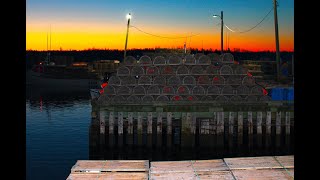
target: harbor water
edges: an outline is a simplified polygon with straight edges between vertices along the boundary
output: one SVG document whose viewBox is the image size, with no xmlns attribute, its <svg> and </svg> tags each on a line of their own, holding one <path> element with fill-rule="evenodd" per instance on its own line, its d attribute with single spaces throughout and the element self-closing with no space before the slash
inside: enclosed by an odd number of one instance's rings
<svg viewBox="0 0 320 180">
<path fill-rule="evenodd" d="M 157 118 L 153 119 L 152 133 L 148 133 L 147 122 L 143 118 L 142 129 L 142 133 L 138 133 L 138 123 L 134 117 L 132 131 L 129 131 L 128 122 L 126 118 L 123 122 L 123 134 L 118 134 L 118 124 L 114 123 L 114 133 L 110 133 L 110 127 L 108 127 L 108 117 L 106 116 L 104 131 L 101 130 L 101 118 L 92 118 L 92 109 L 89 92 L 78 93 L 66 92 L 55 93 L 53 90 L 27 88 L 26 111 L 26 157 L 27 179 L 33 180 L 44 179 L 49 180 L 62 179 L 66 179 L 77 160 L 122 159 L 146 159 L 154 161 L 204 159 L 216 159 L 230 157 L 289 155 L 294 155 L 294 135 L 293 126 L 289 136 L 283 133 L 275 137 L 275 129 L 273 126 L 271 135 L 265 135 L 263 130 L 260 136 L 255 135 L 256 129 L 253 129 L 253 136 L 248 136 L 246 125 L 244 120 L 244 127 L 243 136 L 240 142 L 235 128 L 233 137 L 226 133 L 222 136 L 205 132 L 202 128 L 201 122 L 205 122 L 205 120 L 197 120 L 194 134 L 183 131 L 181 119 L 172 118 L 171 133 L 167 133 L 167 124 L 163 121 L 161 134 L 157 133 Z"/>
</svg>

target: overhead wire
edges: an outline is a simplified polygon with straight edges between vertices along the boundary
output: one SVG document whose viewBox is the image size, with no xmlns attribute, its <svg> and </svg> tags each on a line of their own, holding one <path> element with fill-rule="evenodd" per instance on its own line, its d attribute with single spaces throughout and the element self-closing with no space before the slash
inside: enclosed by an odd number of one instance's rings
<svg viewBox="0 0 320 180">
<path fill-rule="evenodd" d="M 233 30 L 225 24 L 224 25 L 227 29 L 231 31 L 231 32 L 244 33 L 248 32 L 252 30 L 262 23 L 271 12 L 273 9 L 273 7 L 272 7 L 269 12 L 265 15 L 261 21 L 251 28 L 247 30 L 238 32 L 238 31 Z"/>
</svg>

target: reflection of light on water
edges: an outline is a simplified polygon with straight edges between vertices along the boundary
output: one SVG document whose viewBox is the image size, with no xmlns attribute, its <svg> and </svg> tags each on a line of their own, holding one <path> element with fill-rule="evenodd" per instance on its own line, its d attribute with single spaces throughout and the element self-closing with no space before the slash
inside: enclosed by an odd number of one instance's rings
<svg viewBox="0 0 320 180">
<path fill-rule="evenodd" d="M 42 113 L 42 107 L 43 101 L 42 100 L 42 96 L 40 96 L 40 110 Z"/>
</svg>

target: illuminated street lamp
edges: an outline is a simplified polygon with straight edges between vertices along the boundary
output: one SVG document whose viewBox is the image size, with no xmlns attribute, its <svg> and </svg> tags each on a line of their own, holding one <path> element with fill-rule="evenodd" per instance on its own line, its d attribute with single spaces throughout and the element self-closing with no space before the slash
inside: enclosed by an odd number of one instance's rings
<svg viewBox="0 0 320 180">
<path fill-rule="evenodd" d="M 214 19 L 216 17 L 220 17 L 221 21 L 221 54 L 223 54 L 223 25 L 224 27 L 223 18 L 223 11 L 221 11 L 221 16 L 219 15 L 213 15 Z"/>
<path fill-rule="evenodd" d="M 129 28 L 131 16 L 130 12 L 129 14 L 126 15 L 127 20 L 128 18 L 127 29 L 126 38 L 125 47 L 124 54 L 124 58 L 126 58 L 127 43 L 128 39 Z"/>
</svg>

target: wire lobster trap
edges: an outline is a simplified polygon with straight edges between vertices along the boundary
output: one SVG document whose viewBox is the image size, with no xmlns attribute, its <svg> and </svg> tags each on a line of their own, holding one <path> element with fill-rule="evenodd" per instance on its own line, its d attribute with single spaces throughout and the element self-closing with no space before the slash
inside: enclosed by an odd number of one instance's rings
<svg viewBox="0 0 320 180">
<path fill-rule="evenodd" d="M 203 86 L 195 86 L 194 88 L 193 86 L 192 93 L 194 95 L 205 95 L 205 90 Z"/>
<path fill-rule="evenodd" d="M 196 60 L 194 56 L 189 54 L 185 56 L 185 59 L 184 64 L 189 65 L 195 65 L 196 64 Z"/>
<path fill-rule="evenodd" d="M 140 103 L 141 99 L 137 96 L 136 95 L 132 95 L 127 98 L 127 103 L 136 104 L 136 103 Z"/>
<path fill-rule="evenodd" d="M 197 59 L 196 64 L 201 65 L 210 65 L 211 63 L 210 58 L 208 56 L 204 55 L 203 55 L 201 56 L 200 56 L 198 60 Z"/>
<path fill-rule="evenodd" d="M 188 67 L 187 67 L 184 65 L 180 66 L 177 68 L 176 74 L 179 75 L 189 75 L 189 71 Z"/>
<path fill-rule="evenodd" d="M 211 83 L 209 76 L 203 75 L 204 76 L 199 76 L 197 82 L 198 85 L 210 85 Z"/>
<path fill-rule="evenodd" d="M 116 90 L 114 86 L 110 85 L 109 85 L 105 87 L 104 88 L 104 94 L 109 95 L 116 95 Z"/>
<path fill-rule="evenodd" d="M 206 73 L 210 75 L 218 75 L 219 74 L 219 70 L 220 68 L 216 66 L 212 65 L 209 65 L 206 69 Z"/>
<path fill-rule="evenodd" d="M 168 78 L 167 83 L 168 86 L 177 86 L 181 85 L 181 82 L 180 77 L 176 76 L 172 76 Z"/>
<path fill-rule="evenodd" d="M 164 75 L 175 75 L 176 73 L 175 69 L 171 66 L 165 66 L 161 67 L 161 74 Z"/>
<path fill-rule="evenodd" d="M 167 64 L 172 65 L 178 65 L 182 64 L 182 58 L 176 55 L 173 55 L 169 57 Z"/>
<path fill-rule="evenodd" d="M 121 79 L 117 76 L 111 76 L 108 82 L 108 85 L 116 86 L 120 86 L 121 84 Z"/>
<path fill-rule="evenodd" d="M 142 66 L 152 66 L 153 63 L 152 62 L 151 58 L 148 56 L 146 55 L 144 55 L 140 57 L 139 61 L 139 65 Z"/>
<path fill-rule="evenodd" d="M 204 69 L 200 66 L 193 66 L 191 69 L 191 75 L 200 75 L 204 74 Z"/>
<path fill-rule="evenodd" d="M 164 86 L 162 89 L 162 94 L 165 95 L 175 95 L 175 89 L 171 86 Z"/>
<path fill-rule="evenodd" d="M 134 66 L 131 70 L 131 76 L 141 76 L 145 74 L 145 72 L 143 68 L 139 66 Z"/>
<path fill-rule="evenodd" d="M 185 76 L 183 79 L 183 85 L 196 85 L 196 81 L 194 77 L 192 76 Z"/>
<path fill-rule="evenodd" d="M 151 95 L 146 95 L 142 97 L 142 102 L 145 103 L 151 103 L 155 100 L 154 99 Z"/>
<path fill-rule="evenodd" d="M 126 56 L 126 57 L 123 62 L 124 65 L 128 66 L 132 66 L 137 64 L 137 60 L 132 56 Z"/>
<path fill-rule="evenodd" d="M 147 67 L 146 70 L 146 75 L 148 75 L 155 76 L 161 74 L 159 72 L 159 68 L 155 66 L 149 66 L 151 67 Z"/>
<path fill-rule="evenodd" d="M 182 95 L 189 95 L 190 93 L 190 91 L 188 87 L 186 86 L 179 86 L 177 90 L 177 93 L 175 94 Z"/>
<path fill-rule="evenodd" d="M 232 70 L 231 66 L 228 65 L 224 65 L 220 67 L 220 74 L 223 75 L 232 75 L 233 73 L 233 68 Z"/>
<path fill-rule="evenodd" d="M 130 95 L 131 93 L 131 88 L 127 86 L 120 86 L 117 90 L 117 94 L 120 95 Z"/>
<path fill-rule="evenodd" d="M 148 76 L 141 76 L 138 80 L 138 85 L 151 85 L 152 83 L 152 78 Z"/>
<path fill-rule="evenodd" d="M 248 87 L 244 85 L 239 85 L 241 86 L 238 86 L 236 90 L 237 90 L 237 95 L 249 95 L 250 94 L 250 90 L 249 87 Z"/>
<path fill-rule="evenodd" d="M 207 95 L 220 95 L 221 93 L 221 89 L 217 86 L 213 85 L 215 86 L 209 86 L 207 89 Z"/>
<path fill-rule="evenodd" d="M 125 77 L 121 78 L 121 86 L 134 86 L 138 83 L 137 82 L 136 78 L 132 76 L 127 76 L 129 77 Z"/>
<path fill-rule="evenodd" d="M 133 90 L 132 95 L 146 95 L 146 91 L 144 87 L 142 86 L 137 86 L 133 88 Z"/>
<path fill-rule="evenodd" d="M 230 85 L 226 85 L 224 86 L 223 87 L 221 93 L 223 95 L 234 95 L 235 93 L 234 92 L 234 88 Z"/>
<path fill-rule="evenodd" d="M 253 77 L 249 76 L 244 76 L 246 77 L 243 77 L 242 81 L 242 85 L 251 86 L 255 86 L 256 85 L 255 80 Z"/>
<path fill-rule="evenodd" d="M 149 88 L 147 90 L 147 94 L 150 95 L 160 95 L 160 90 L 159 86 L 155 85 L 151 85 L 153 86 L 149 86 Z"/>
<path fill-rule="evenodd" d="M 241 85 L 242 83 L 242 78 L 239 76 L 229 76 L 227 79 L 226 84 L 231 85 Z"/>
<path fill-rule="evenodd" d="M 168 96 L 164 95 L 161 95 L 157 97 L 156 100 L 158 102 L 169 102 L 170 100 Z"/>
<path fill-rule="evenodd" d="M 157 85 L 164 86 L 166 85 L 166 78 L 163 76 L 156 76 L 153 80 L 153 85 Z"/>
<path fill-rule="evenodd" d="M 222 76 L 215 76 L 214 78 L 213 76 L 212 83 L 214 85 L 224 85 L 225 83 L 225 78 Z"/>
</svg>

